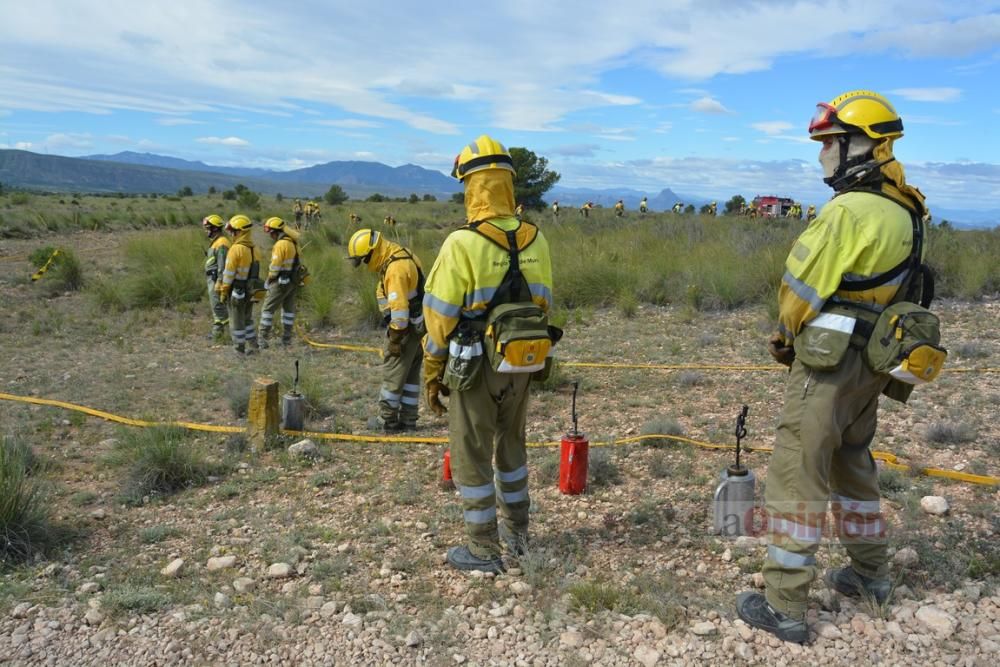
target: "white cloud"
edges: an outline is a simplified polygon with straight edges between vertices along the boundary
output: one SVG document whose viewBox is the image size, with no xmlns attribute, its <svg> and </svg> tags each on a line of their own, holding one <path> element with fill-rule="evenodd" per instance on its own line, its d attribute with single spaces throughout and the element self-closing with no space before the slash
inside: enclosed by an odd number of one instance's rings
<svg viewBox="0 0 1000 667">
<path fill-rule="evenodd" d="M 90 134 L 66 133 L 55 133 L 45 138 L 43 145 L 49 150 L 62 150 L 69 149 L 76 150 L 89 149 L 93 147 L 93 140 Z"/>
<path fill-rule="evenodd" d="M 212 136 L 202 137 L 195 139 L 199 143 L 214 145 L 220 145 L 234 147 L 250 146 L 250 142 L 241 138 L 233 136 L 223 138 Z"/>
<path fill-rule="evenodd" d="M 14 144 L 14 149 L 25 150 L 32 150 L 34 146 L 33 142 L 19 141 Z"/>
<path fill-rule="evenodd" d="M 694 111 L 702 113 L 717 114 L 729 114 L 733 112 L 728 109 L 719 101 L 709 96 L 705 96 L 695 100 L 690 103 L 689 108 Z"/>
<path fill-rule="evenodd" d="M 958 100 L 962 93 L 961 89 L 952 87 L 930 87 L 926 88 L 902 88 L 890 90 L 889 94 L 898 96 L 910 101 L 925 102 L 953 102 Z"/>
<path fill-rule="evenodd" d="M 377 128 L 382 126 L 382 124 L 374 121 L 359 119 L 328 119 L 313 121 L 317 124 L 327 126 L 342 128 Z"/>
<path fill-rule="evenodd" d="M 207 121 L 197 120 L 190 118 L 178 116 L 167 116 L 163 117 L 156 118 L 156 123 L 162 126 L 175 126 L 192 125 L 205 124 Z"/>
<path fill-rule="evenodd" d="M 750 126 L 768 135 L 779 135 L 795 127 L 791 123 L 784 121 L 766 121 L 762 122 L 752 123 Z"/>
</svg>

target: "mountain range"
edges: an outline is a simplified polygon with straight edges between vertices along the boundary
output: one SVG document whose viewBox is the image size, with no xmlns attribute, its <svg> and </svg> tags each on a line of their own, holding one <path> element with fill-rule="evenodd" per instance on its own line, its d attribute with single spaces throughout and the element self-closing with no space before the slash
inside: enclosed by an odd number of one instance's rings
<svg viewBox="0 0 1000 667">
<path fill-rule="evenodd" d="M 377 162 L 355 161 L 335 161 L 289 171 L 220 166 L 155 154 L 127 151 L 109 155 L 93 155 L 77 158 L 40 154 L 22 150 L 0 149 L 0 183 L 10 186 L 42 190 L 80 192 L 173 193 L 187 186 L 196 192 L 206 192 L 211 186 L 222 191 L 240 184 L 264 194 L 306 197 L 320 196 L 337 183 L 353 198 L 364 198 L 376 192 L 390 196 L 428 193 L 444 199 L 461 190 L 458 182 L 440 172 L 410 164 L 394 167 Z M 599 206 L 612 207 L 620 198 L 629 210 L 636 210 L 642 197 L 647 196 L 650 211 L 668 210 L 678 201 L 700 208 L 709 200 L 694 195 L 679 195 L 667 187 L 654 194 L 627 188 L 599 189 L 555 186 L 545 195 L 548 202 L 558 200 L 564 208 L 578 207 L 588 200 Z M 982 210 L 958 210 L 934 208 L 935 222 L 947 220 L 957 227 L 991 227 L 1000 224 L 1000 209 Z M 717 203 L 721 212 L 724 201 Z"/>
</svg>

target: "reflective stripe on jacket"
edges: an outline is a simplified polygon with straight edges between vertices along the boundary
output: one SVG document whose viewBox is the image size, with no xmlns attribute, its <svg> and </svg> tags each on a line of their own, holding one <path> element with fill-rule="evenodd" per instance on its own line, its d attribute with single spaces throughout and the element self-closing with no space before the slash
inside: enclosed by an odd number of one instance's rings
<svg viewBox="0 0 1000 667">
<path fill-rule="evenodd" d="M 218 273 L 222 267 L 225 267 L 227 252 L 231 246 L 231 242 L 229 238 L 221 233 L 213 242 L 206 253 L 205 269 L 206 273 Z"/>
<path fill-rule="evenodd" d="M 221 277 L 221 289 L 227 291 L 231 288 L 234 282 L 244 281 L 248 279 L 252 263 L 259 260 L 259 255 L 250 238 L 250 231 L 247 230 L 237 236 L 227 254 L 224 270 Z"/>
<path fill-rule="evenodd" d="M 448 355 L 448 338 L 461 318 L 474 318 L 485 314 L 487 306 L 505 276 L 509 263 L 508 251 L 475 231 L 460 229 L 451 233 L 444 242 L 433 267 L 427 276 L 423 306 L 427 335 L 424 342 L 425 351 L 428 356 L 442 358 Z M 540 230 L 534 240 L 519 252 L 520 269 L 530 288 L 532 301 L 548 312 L 552 301 L 552 281 L 551 264 L 548 243 Z M 514 217 L 491 218 L 488 223 L 506 231 L 516 230 L 522 224 Z"/>
<path fill-rule="evenodd" d="M 295 260 L 298 254 L 296 245 L 292 239 L 286 235 L 282 235 L 273 245 L 267 280 L 274 281 L 279 277 L 279 273 L 287 272 L 291 272 L 294 267 Z"/>
<path fill-rule="evenodd" d="M 383 236 L 382 240 L 368 265 L 379 273 L 380 279 L 376 291 L 376 295 L 380 310 L 390 316 L 389 327 L 393 329 L 404 329 L 411 325 L 418 326 L 422 324 L 424 319 L 419 299 L 419 280 L 422 267 L 419 259 L 412 252 L 398 244 L 391 242 Z"/>
<path fill-rule="evenodd" d="M 910 255 L 913 241 L 913 225 L 910 211 L 886 197 L 866 192 L 849 192 L 833 198 L 798 238 L 786 260 L 786 270 L 779 288 L 779 331 L 789 345 L 807 322 L 818 316 L 830 297 L 836 296 L 838 300 L 858 302 L 878 308 L 886 306 L 911 273 L 908 269 L 886 284 L 863 291 L 839 290 L 841 282 L 861 281 L 876 277 L 890 271 Z"/>
</svg>

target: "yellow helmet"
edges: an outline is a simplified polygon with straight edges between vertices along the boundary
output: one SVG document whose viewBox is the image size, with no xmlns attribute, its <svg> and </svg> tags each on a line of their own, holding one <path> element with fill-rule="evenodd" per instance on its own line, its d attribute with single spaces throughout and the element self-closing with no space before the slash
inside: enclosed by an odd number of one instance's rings
<svg viewBox="0 0 1000 667">
<path fill-rule="evenodd" d="M 263 228 L 266 234 L 272 231 L 278 231 L 283 229 L 286 223 L 279 217 L 270 217 L 264 224 Z"/>
<path fill-rule="evenodd" d="M 379 244 L 381 240 L 381 234 L 377 231 L 369 229 L 360 229 L 353 234 L 348 243 L 348 254 L 347 258 L 352 260 L 356 268 L 363 261 L 367 262 L 370 258 L 372 252 Z"/>
<path fill-rule="evenodd" d="M 202 219 L 202 225 L 208 228 L 209 226 L 221 229 L 224 225 L 224 221 L 219 215 L 215 214 L 211 214 Z"/>
<path fill-rule="evenodd" d="M 489 169 L 505 169 L 515 174 L 512 158 L 506 148 L 499 142 L 484 134 L 463 148 L 456 157 L 451 175 L 462 181 L 466 175 L 478 171 Z"/>
<path fill-rule="evenodd" d="M 236 231 L 240 231 L 248 229 L 252 226 L 252 222 L 246 215 L 238 214 L 230 218 L 227 226 Z"/>
<path fill-rule="evenodd" d="M 828 103 L 818 103 L 816 112 L 809 125 L 810 138 L 821 142 L 825 136 L 855 132 L 861 132 L 876 140 L 901 137 L 903 133 L 902 121 L 889 101 L 878 93 L 866 90 L 855 90 L 843 94 Z"/>
</svg>

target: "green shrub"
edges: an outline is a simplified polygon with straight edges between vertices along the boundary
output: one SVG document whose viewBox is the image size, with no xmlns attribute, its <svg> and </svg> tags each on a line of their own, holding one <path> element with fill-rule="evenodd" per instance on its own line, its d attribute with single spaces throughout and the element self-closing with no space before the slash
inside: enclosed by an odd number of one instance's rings
<svg viewBox="0 0 1000 667">
<path fill-rule="evenodd" d="M 4 435 L 0 440 L 0 568 L 10 565 L 24 562 L 46 551 L 58 542 L 59 532 L 50 522 L 47 511 L 47 499 L 39 483 L 30 475 L 36 464 L 31 448 L 18 439 Z"/>
<path fill-rule="evenodd" d="M 147 614 L 158 611 L 170 604 L 170 596 L 151 587 L 129 584 L 125 584 L 107 591 L 102 598 L 102 608 L 114 618 L 126 613 L 141 614 Z"/>
<path fill-rule="evenodd" d="M 225 472 L 226 466 L 209 462 L 200 448 L 189 442 L 187 432 L 176 428 L 159 427 L 126 432 L 120 440 L 111 456 L 111 462 L 127 466 L 127 472 L 122 487 L 122 500 L 128 504 L 141 504 L 144 497 L 170 493 L 202 484 L 207 480 L 208 476 Z"/>
<path fill-rule="evenodd" d="M 46 268 L 45 273 L 41 275 L 38 281 L 50 296 L 67 291 L 75 291 L 81 289 L 84 283 L 81 264 L 73 252 L 64 248 L 57 249 L 49 246 L 34 249 L 28 259 L 36 269 Z"/>
<path fill-rule="evenodd" d="M 589 484 L 593 486 L 606 486 L 618 484 L 622 481 L 621 473 L 617 465 L 613 460 L 607 448 L 605 447 L 596 448 L 592 447 L 589 451 Z"/>
<path fill-rule="evenodd" d="M 199 231 L 193 228 L 137 237 L 130 240 L 126 247 L 126 256 L 129 267 L 129 275 L 124 281 L 125 300 L 129 307 L 136 308 L 160 307 L 172 308 L 186 302 L 193 302 L 202 299 L 206 290 L 202 265 L 202 252 L 203 240 Z"/>
<path fill-rule="evenodd" d="M 967 423 L 961 423 L 946 421 L 931 424 L 924 430 L 924 437 L 927 442 L 932 445 L 940 445 L 959 444 L 973 441 L 976 437 L 975 429 Z"/>
</svg>

